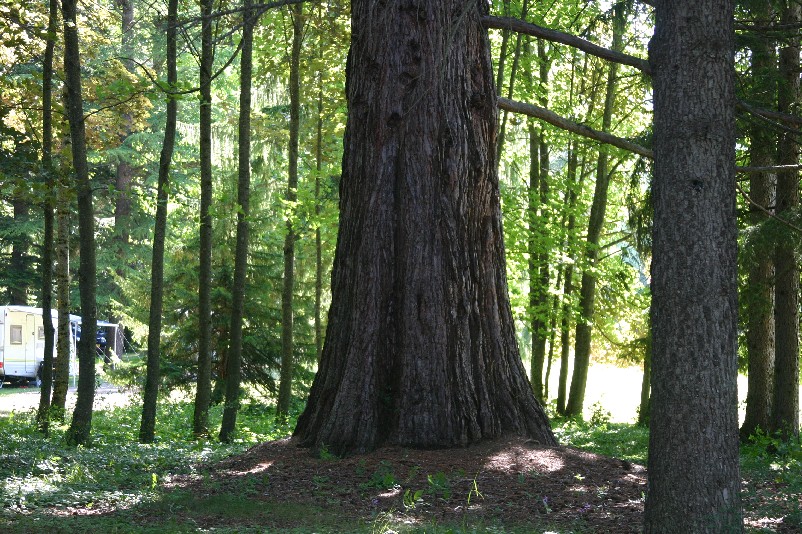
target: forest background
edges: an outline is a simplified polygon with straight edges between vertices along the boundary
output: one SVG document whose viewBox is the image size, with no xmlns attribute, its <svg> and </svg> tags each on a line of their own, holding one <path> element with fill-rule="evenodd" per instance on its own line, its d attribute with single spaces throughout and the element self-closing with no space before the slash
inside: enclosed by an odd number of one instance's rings
<svg viewBox="0 0 802 534">
<path fill-rule="evenodd" d="M 177 133 L 168 186 L 160 371 L 163 392 L 196 387 L 201 348 L 198 292 L 209 288 L 211 319 L 209 395 L 212 404 L 224 401 L 236 288 L 243 288 L 242 380 L 278 400 L 280 413 L 306 397 L 323 345 L 329 281 L 337 229 L 339 176 L 346 111 L 344 93 L 350 17 L 348 2 L 332 2 L 265 10 L 254 29 L 249 232 L 246 284 L 234 283 L 238 215 L 244 215 L 238 192 L 238 117 L 242 69 L 237 65 L 242 19 L 238 6 L 214 5 L 211 95 L 211 279 L 204 279 L 197 259 L 204 256 L 201 226 L 202 168 L 198 71 L 203 62 L 201 13 L 196 5 L 180 5 L 177 81 L 168 83 L 165 5 L 124 1 L 78 6 L 90 182 L 94 204 L 98 316 L 123 323 L 134 353 L 146 346 L 152 310 L 151 269 L 159 171 L 168 101 L 178 104 Z M 650 190 L 651 86 L 641 67 L 611 63 L 549 39 L 512 32 L 503 27 L 490 31 L 501 111 L 498 150 L 509 287 L 519 344 L 536 396 L 560 415 L 582 415 L 590 360 L 644 366 L 639 422 L 649 422 L 649 280 L 651 220 Z M 799 156 L 795 138 L 783 149 L 799 98 L 798 66 L 798 5 L 743 1 L 738 7 L 738 164 L 748 170 L 739 174 L 740 310 L 739 364 L 744 372 L 754 364 L 744 437 L 760 428 L 798 433 L 798 397 L 775 384 L 774 376 L 790 377 L 798 389 L 798 187 L 781 188 Z M 61 41 L 54 39 L 53 168 L 44 169 L 41 154 L 44 142 L 42 73 L 48 35 L 47 6 L 3 2 L 0 166 L 3 201 L 2 247 L 4 266 L 0 282 L 8 304 L 41 304 L 42 266 L 56 266 L 53 278 L 62 289 L 55 306 L 77 311 L 80 293 L 69 280 L 81 257 L 75 219 L 77 195 L 70 168 L 72 149 L 60 83 Z M 649 3 L 571 2 L 538 3 L 503 1 L 492 4 L 492 13 L 573 34 L 617 53 L 643 58 L 654 26 Z M 56 261 L 47 262 L 42 205 L 46 201 L 56 207 Z M 136 382 L 143 382 L 145 359 L 127 358 L 120 366 Z M 620 146 L 601 145 L 570 130 L 612 133 Z M 775 291 L 776 273 L 791 274 L 792 284 Z M 774 324 L 774 308 L 791 323 L 789 330 Z M 550 124 L 541 121 L 545 107 L 559 117 Z M 550 374 L 559 372 L 558 388 L 549 392 Z M 773 357 L 784 350 L 796 355 L 789 360 Z M 209 431 L 195 420 L 196 434 Z M 786 263 L 766 266 L 764 258 Z"/>
</svg>

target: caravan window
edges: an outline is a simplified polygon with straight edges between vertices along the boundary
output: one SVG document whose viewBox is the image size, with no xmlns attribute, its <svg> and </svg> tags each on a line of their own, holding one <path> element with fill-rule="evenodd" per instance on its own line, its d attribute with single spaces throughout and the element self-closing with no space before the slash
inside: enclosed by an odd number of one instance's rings
<svg viewBox="0 0 802 534">
<path fill-rule="evenodd" d="M 45 337 L 44 331 L 44 327 L 43 326 L 39 326 L 37 330 L 37 337 L 39 340 L 43 340 Z"/>
<path fill-rule="evenodd" d="M 10 325 L 10 344 L 22 344 L 22 325 Z"/>
</svg>

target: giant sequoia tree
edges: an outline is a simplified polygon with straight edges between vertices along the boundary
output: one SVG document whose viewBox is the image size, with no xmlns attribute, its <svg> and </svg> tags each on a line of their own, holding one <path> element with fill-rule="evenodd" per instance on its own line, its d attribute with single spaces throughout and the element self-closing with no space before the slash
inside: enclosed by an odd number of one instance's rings
<svg viewBox="0 0 802 534">
<path fill-rule="evenodd" d="M 703 532 L 742 532 L 738 446 L 736 377 L 737 275 L 736 264 L 734 72 L 733 2 L 729 0 L 663 0 L 656 3 L 655 33 L 648 49 L 654 84 L 654 213 L 652 287 L 653 373 L 645 533 Z"/>
<path fill-rule="evenodd" d="M 544 413 L 530 390 L 519 355 L 508 298 L 495 155 L 497 109 L 487 36 L 480 21 L 488 6 L 483 0 L 427 0 L 381 4 L 366 0 L 352 1 L 352 37 L 347 69 L 348 120 L 345 137 L 341 194 L 341 219 L 332 280 L 332 299 L 327 336 L 318 373 L 295 432 L 304 446 L 325 446 L 338 453 L 365 451 L 388 442 L 417 447 L 449 447 L 510 433 L 529 436 L 546 445 L 555 442 Z"/>
</svg>

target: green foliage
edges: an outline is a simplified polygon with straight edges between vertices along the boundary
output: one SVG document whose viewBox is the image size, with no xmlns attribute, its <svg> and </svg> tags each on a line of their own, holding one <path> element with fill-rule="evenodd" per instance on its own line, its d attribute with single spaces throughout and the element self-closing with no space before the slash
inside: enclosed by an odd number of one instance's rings
<svg viewBox="0 0 802 534">
<path fill-rule="evenodd" d="M 595 424 L 577 419 L 553 419 L 553 430 L 558 442 L 603 455 L 643 464 L 646 463 L 648 447 L 648 429 L 636 425 L 604 422 L 605 417 L 600 416 L 601 424 Z"/>
</svg>

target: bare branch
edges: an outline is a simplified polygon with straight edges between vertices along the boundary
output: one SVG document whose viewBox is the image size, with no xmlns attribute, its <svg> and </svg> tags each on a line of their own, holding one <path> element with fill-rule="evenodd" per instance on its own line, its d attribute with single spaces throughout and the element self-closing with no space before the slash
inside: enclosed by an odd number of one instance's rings
<svg viewBox="0 0 802 534">
<path fill-rule="evenodd" d="M 498 98 L 498 107 L 505 110 L 538 118 L 560 128 L 597 141 L 615 146 L 651 159 L 653 155 L 652 150 L 620 137 L 615 136 L 566 119 L 547 109 L 533 105 L 504 98 Z"/>
<path fill-rule="evenodd" d="M 773 213 L 765 207 L 756 202 L 750 198 L 736 181 L 736 187 L 738 191 L 746 201 L 771 218 L 786 226 L 796 232 L 802 234 L 802 228 L 800 228 L 789 221 Z"/>
<path fill-rule="evenodd" d="M 483 16 L 482 21 L 485 27 L 489 28 L 509 30 L 540 38 L 574 47 L 587 53 L 609 61 L 631 66 L 645 73 L 650 74 L 651 70 L 647 60 L 605 48 L 574 35 L 543 27 L 519 19 L 504 17 Z"/>
</svg>

